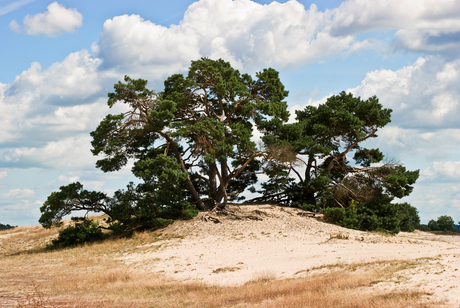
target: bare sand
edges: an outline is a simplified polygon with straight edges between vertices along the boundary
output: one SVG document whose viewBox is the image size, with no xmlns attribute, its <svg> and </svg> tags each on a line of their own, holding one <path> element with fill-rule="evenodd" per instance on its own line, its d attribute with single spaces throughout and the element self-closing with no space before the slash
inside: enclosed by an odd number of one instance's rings
<svg viewBox="0 0 460 308">
<path fill-rule="evenodd" d="M 453 307 L 460 307 L 460 236 L 450 235 L 436 235 L 431 233 L 416 231 L 412 233 L 402 232 L 395 236 L 352 230 L 326 223 L 319 217 L 307 217 L 302 210 L 269 205 L 233 206 L 229 207 L 250 214 L 256 213 L 262 220 L 235 220 L 225 216 L 216 216 L 221 222 L 216 223 L 202 219 L 207 213 L 201 213 L 194 219 L 187 221 L 178 221 L 162 230 L 163 235 L 173 235 L 172 239 L 153 244 L 142 252 L 124 254 L 121 258 L 127 264 L 146 271 L 161 273 L 181 281 L 201 281 L 209 284 L 236 285 L 252 280 L 265 277 L 273 279 L 300 277 L 328 269 L 320 266 L 395 260 L 423 260 L 419 265 L 399 272 L 395 280 L 379 282 L 375 287 L 384 289 L 417 288 L 432 293 L 434 298 L 448 301 Z"/>
</svg>

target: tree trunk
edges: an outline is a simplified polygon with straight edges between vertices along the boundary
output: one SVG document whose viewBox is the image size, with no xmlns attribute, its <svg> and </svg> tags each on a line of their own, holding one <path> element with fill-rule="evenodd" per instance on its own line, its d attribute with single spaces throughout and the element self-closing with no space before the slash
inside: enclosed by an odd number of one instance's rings
<svg viewBox="0 0 460 308">
<path fill-rule="evenodd" d="M 186 168 L 184 162 L 180 153 L 174 141 L 166 134 L 162 132 L 160 134 L 171 144 L 171 148 L 173 151 L 177 161 L 181 167 L 181 171 L 186 173 L 187 174 L 187 178 L 185 182 L 188 189 L 192 197 L 193 202 L 199 210 L 203 211 L 207 209 L 201 198 L 199 194 L 194 186 L 187 169 Z"/>
<path fill-rule="evenodd" d="M 209 179 L 208 186 L 208 196 L 214 200 L 216 199 L 217 189 L 217 167 L 215 164 L 211 164 L 209 165 L 208 176 L 208 181 Z"/>
<path fill-rule="evenodd" d="M 229 178 L 228 168 L 226 159 L 221 159 L 219 162 L 221 166 L 221 182 L 219 186 L 216 191 L 216 193 L 214 197 L 214 200 L 218 203 L 220 203 L 219 207 L 224 209 L 228 201 L 227 186 L 228 186 Z"/>
<path fill-rule="evenodd" d="M 316 162 L 314 158 L 309 158 L 307 166 L 305 172 L 305 181 L 304 181 L 302 190 L 303 190 L 302 194 L 303 200 L 304 201 L 308 204 L 315 205 L 316 207 L 316 201 L 315 192 L 310 189 L 306 188 L 309 183 L 311 179 L 311 170 L 313 167 L 313 163 Z"/>
<path fill-rule="evenodd" d="M 228 199 L 228 197 L 226 189 L 227 187 L 221 184 L 218 189 L 214 200 L 218 203 L 221 203 L 222 208 L 223 206 L 224 208 L 227 203 Z"/>
</svg>

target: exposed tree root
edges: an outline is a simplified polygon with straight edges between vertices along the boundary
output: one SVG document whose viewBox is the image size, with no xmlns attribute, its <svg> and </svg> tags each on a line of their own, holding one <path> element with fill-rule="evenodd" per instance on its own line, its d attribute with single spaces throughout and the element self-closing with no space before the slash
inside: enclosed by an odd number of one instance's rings
<svg viewBox="0 0 460 308">
<path fill-rule="evenodd" d="M 224 217 L 231 220 L 249 220 L 262 221 L 264 217 L 270 217 L 272 216 L 264 211 L 258 210 L 254 210 L 250 212 L 246 212 L 239 209 L 231 209 L 227 207 L 221 208 L 216 207 L 211 211 L 204 214 L 201 218 L 202 220 L 207 222 L 210 221 L 216 223 L 221 223 L 222 221 L 217 217 Z"/>
</svg>

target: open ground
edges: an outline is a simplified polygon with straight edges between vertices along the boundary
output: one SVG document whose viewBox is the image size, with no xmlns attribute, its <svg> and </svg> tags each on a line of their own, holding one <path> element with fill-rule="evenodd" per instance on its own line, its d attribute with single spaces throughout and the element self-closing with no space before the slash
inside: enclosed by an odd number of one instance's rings
<svg viewBox="0 0 460 308">
<path fill-rule="evenodd" d="M 177 221 L 164 229 L 136 234 L 128 239 L 113 239 L 69 249 L 47 250 L 45 245 L 58 234 L 56 229 L 48 230 L 38 227 L 22 227 L 0 232 L 0 307 L 338 307 L 460 307 L 460 236 L 453 234 L 436 234 L 425 232 L 401 233 L 395 236 L 347 229 L 324 222 L 319 214 L 314 217 L 302 210 L 271 205 L 254 205 L 246 206 L 230 205 L 228 215 L 218 216 L 212 213 L 201 213 L 190 221 Z M 235 219 L 232 213 L 243 214 L 247 219 Z"/>
</svg>

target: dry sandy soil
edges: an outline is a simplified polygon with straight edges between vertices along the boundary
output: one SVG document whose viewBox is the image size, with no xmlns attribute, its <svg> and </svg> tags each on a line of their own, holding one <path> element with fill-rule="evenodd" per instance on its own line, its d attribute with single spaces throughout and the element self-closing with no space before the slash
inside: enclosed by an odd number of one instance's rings
<svg viewBox="0 0 460 308">
<path fill-rule="evenodd" d="M 162 273 L 180 281 L 200 281 L 211 284 L 230 285 L 238 285 L 257 278 L 280 278 L 301 277 L 315 272 L 328 270 L 333 265 L 393 260 L 419 260 L 418 265 L 400 272 L 392 281 L 376 284 L 376 288 L 394 289 L 403 288 L 417 288 L 432 293 L 434 298 L 447 300 L 452 307 L 460 307 L 460 236 L 450 235 L 437 235 L 425 232 L 401 233 L 395 236 L 351 230 L 323 222 L 321 217 L 307 217 L 303 210 L 267 205 L 231 206 L 231 209 L 260 217 L 263 220 L 236 220 L 229 217 L 206 213 L 200 213 L 195 219 L 188 221 L 179 221 L 162 230 L 163 235 L 168 234 L 179 236 L 160 243 L 150 244 L 152 249 L 142 249 L 142 252 L 126 253 L 119 259 L 131 266 L 151 272 Z M 219 224 L 202 218 L 207 214 L 220 219 Z"/>
</svg>

